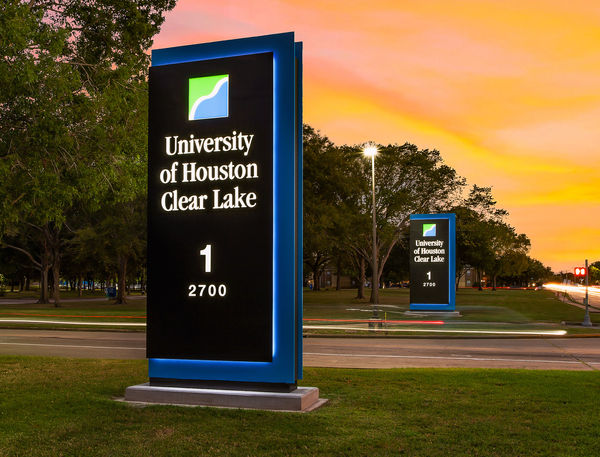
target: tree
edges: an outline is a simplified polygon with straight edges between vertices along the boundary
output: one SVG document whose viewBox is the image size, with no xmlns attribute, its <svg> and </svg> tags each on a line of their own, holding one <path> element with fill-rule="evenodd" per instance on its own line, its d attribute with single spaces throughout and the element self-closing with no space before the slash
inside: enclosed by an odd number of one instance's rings
<svg viewBox="0 0 600 457">
<path fill-rule="evenodd" d="M 426 149 L 419 150 L 415 145 L 407 144 L 399 145 L 378 146 L 379 152 L 375 160 L 375 179 L 377 240 L 375 248 L 378 259 L 378 271 L 372 272 L 373 282 L 380 282 L 382 273 L 393 249 L 400 241 L 408 226 L 410 214 L 438 212 L 449 207 L 464 185 L 464 179 L 459 177 L 452 168 L 444 164 L 439 151 Z M 352 215 L 351 224 L 353 229 L 345 241 L 347 246 L 361 257 L 370 261 L 372 254 L 371 213 L 372 209 L 371 188 L 371 163 L 363 157 L 359 146 L 341 148 L 350 164 L 348 177 L 354 192 L 346 195 L 346 210 Z M 371 303 L 374 303 L 374 288 L 371 290 Z"/>
<path fill-rule="evenodd" d="M 489 251 L 491 255 L 483 262 L 487 272 L 492 275 L 493 285 L 494 292 L 497 286 L 497 277 L 501 275 L 510 276 L 518 275 L 527 268 L 527 258 L 526 254 L 531 243 L 525 234 L 517 234 L 514 228 L 503 222 L 487 222 L 488 228 L 486 234 L 488 235 Z"/>
<path fill-rule="evenodd" d="M 1 16 L 3 33 L 0 43 L 0 50 L 3 60 L 0 71 L 0 171 L 3 233 L 18 226 L 22 232 L 27 228 L 37 232 L 35 237 L 41 247 L 38 265 L 42 272 L 42 289 L 47 289 L 47 273 L 50 267 L 55 271 L 59 270 L 57 251 L 57 233 L 62 227 L 64 221 L 61 212 L 64 205 L 68 206 L 74 195 L 73 189 L 69 186 L 60 186 L 59 173 L 70 175 L 73 170 L 70 150 L 74 144 L 73 137 L 68 133 L 77 123 L 73 107 L 82 108 L 85 97 L 78 93 L 80 86 L 76 69 L 59 61 L 68 34 L 65 29 L 54 27 L 44 20 L 44 11 L 29 4 L 11 0 L 3 4 Z M 41 302 L 48 302 L 42 290 Z M 27 250 L 26 255 L 33 260 L 33 253 Z M 81 122 L 82 109 L 77 116 Z M 17 246 L 22 252 L 26 248 Z"/>
<path fill-rule="evenodd" d="M 141 260 L 145 260 L 146 234 L 146 202 L 145 195 L 140 195 L 133 200 L 119 202 L 107 201 L 103 207 L 92 215 L 92 223 L 83 225 L 74 235 L 68 245 L 72 264 L 80 266 L 81 270 L 77 274 L 79 281 L 86 265 L 95 265 L 96 273 L 109 272 L 115 272 L 118 280 L 116 303 L 121 304 L 127 303 L 126 296 L 128 272 L 128 266 Z"/>
<path fill-rule="evenodd" d="M 383 275 L 386 280 L 397 283 L 409 280 L 410 270 L 409 261 L 410 257 L 409 248 L 409 232 L 407 231 L 402 238 L 393 249 L 387 262 Z"/>
<path fill-rule="evenodd" d="M 43 260 L 52 264 L 55 305 L 60 303 L 59 286 L 60 268 L 65 232 L 71 231 L 67 215 L 72 214 L 77 220 L 77 208 L 101 205 L 101 198 L 107 190 L 115 191 L 114 183 L 118 178 L 117 168 L 130 161 L 130 151 L 119 143 L 127 133 L 123 117 L 131 108 L 126 103 L 130 94 L 145 84 L 149 56 L 146 52 L 163 21 L 163 13 L 175 5 L 175 0 L 103 0 L 75 1 L 31 0 L 27 2 L 9 0 L 3 4 L 0 17 L 3 33 L 0 39 L 0 53 L 3 57 L 0 74 L 0 213 L 4 226 L 0 228 L 0 234 L 11 228 L 21 230 L 28 226 L 38 231 Z M 40 301 L 47 302 L 43 291 L 48 287 L 43 283 Z M 21 246 L 9 245 L 14 248 L 25 249 Z M 134 154 L 145 154 L 138 149 Z"/>
<path fill-rule="evenodd" d="M 532 284 L 540 285 L 548 280 L 553 279 L 555 276 L 550 267 L 545 266 L 539 260 L 526 256 L 526 268 L 518 274 L 514 274 L 502 275 L 501 280 L 508 282 L 512 285 L 516 285 L 524 287 L 528 286 Z"/>
<path fill-rule="evenodd" d="M 589 277 L 589 281 L 594 284 L 598 284 L 600 281 L 600 261 L 597 261 L 590 264 L 588 270 Z"/>
<path fill-rule="evenodd" d="M 7 230 L 4 237 L 2 255 L 9 257 L 14 264 L 19 264 L 24 269 L 32 268 L 40 273 L 40 303 L 49 303 L 48 276 L 52 265 L 51 256 L 51 251 L 47 245 L 47 235 L 37 227 L 32 224 L 27 224 L 17 231 Z M 13 251 L 12 255 L 6 252 L 10 250 Z M 14 226 L 9 229 L 17 229 Z"/>
<path fill-rule="evenodd" d="M 491 187 L 481 187 L 477 185 L 473 185 L 466 197 L 462 199 L 459 204 L 454 206 L 451 211 L 457 215 L 457 231 L 456 235 L 457 253 L 457 285 L 466 266 L 476 267 L 478 278 L 478 286 L 481 291 L 481 277 L 485 269 L 496 256 L 493 245 L 494 233 L 500 233 L 495 228 L 502 224 L 504 219 L 509 214 L 504 210 L 496 207 L 496 201 L 493 197 Z"/>
<path fill-rule="evenodd" d="M 303 260 L 312 272 L 314 280 L 314 290 L 320 290 L 319 278 L 323 270 L 336 253 L 339 255 L 339 240 L 345 223 L 342 203 L 345 190 L 343 158 L 328 138 L 308 125 L 304 125 L 303 132 Z"/>
</svg>

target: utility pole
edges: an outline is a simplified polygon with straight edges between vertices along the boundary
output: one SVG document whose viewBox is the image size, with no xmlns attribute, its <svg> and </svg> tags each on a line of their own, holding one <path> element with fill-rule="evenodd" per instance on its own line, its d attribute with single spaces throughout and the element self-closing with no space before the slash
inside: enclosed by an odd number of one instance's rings
<svg viewBox="0 0 600 457">
<path fill-rule="evenodd" d="M 591 327 L 592 324 L 589 313 L 589 298 L 588 291 L 589 279 L 588 262 L 588 258 L 585 261 L 585 297 L 584 301 L 585 305 L 585 313 L 584 320 L 582 325 L 586 327 Z"/>
</svg>

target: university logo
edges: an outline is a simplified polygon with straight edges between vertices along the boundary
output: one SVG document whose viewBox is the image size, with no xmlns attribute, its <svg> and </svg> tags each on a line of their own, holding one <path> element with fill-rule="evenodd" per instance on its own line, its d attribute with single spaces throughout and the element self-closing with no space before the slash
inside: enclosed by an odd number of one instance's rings
<svg viewBox="0 0 600 457">
<path fill-rule="evenodd" d="M 214 75 L 216 76 L 198 77 L 189 79 L 189 120 L 195 120 L 221 118 L 228 117 L 228 110 L 229 102 L 228 98 L 229 75 Z"/>
<path fill-rule="evenodd" d="M 423 236 L 431 237 L 436 236 L 436 224 L 423 224 Z"/>
</svg>

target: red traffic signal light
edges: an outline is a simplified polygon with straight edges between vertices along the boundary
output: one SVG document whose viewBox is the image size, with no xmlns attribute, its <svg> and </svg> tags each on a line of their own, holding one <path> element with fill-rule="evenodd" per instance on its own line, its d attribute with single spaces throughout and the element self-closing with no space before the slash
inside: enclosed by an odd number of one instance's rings
<svg viewBox="0 0 600 457">
<path fill-rule="evenodd" d="M 584 267 L 576 267 L 574 270 L 574 275 L 577 276 L 586 276 L 586 268 Z"/>
</svg>

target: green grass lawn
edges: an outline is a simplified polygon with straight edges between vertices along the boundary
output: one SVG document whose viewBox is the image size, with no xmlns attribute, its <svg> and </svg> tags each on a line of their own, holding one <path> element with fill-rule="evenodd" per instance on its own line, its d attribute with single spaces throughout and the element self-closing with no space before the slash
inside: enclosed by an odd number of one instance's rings
<svg viewBox="0 0 600 457">
<path fill-rule="evenodd" d="M 38 299 L 40 295 L 39 289 L 33 288 L 28 291 L 16 291 L 12 292 L 5 285 L 4 294 L 0 293 L 0 299 Z M 96 289 L 93 291 L 85 289 L 87 290 L 82 290 L 82 298 L 97 298 L 106 296 L 105 291 L 101 289 Z M 61 290 L 60 294 L 62 299 L 69 299 L 80 298 L 77 290 Z"/>
<path fill-rule="evenodd" d="M 495 322 L 527 323 L 532 322 L 557 323 L 564 321 L 582 321 L 584 313 L 581 309 L 564 303 L 554 297 L 554 293 L 542 290 L 492 290 L 458 289 L 456 297 L 456 307 L 462 316 L 460 320 Z M 366 290 L 366 299 L 356 299 L 356 290 L 346 290 L 312 291 L 304 290 L 304 316 L 310 318 L 369 318 L 371 311 L 368 298 L 370 290 Z M 403 313 L 409 309 L 409 289 L 405 288 L 399 289 L 394 288 L 380 290 L 380 302 L 389 319 L 402 317 L 407 318 Z"/>
<path fill-rule="evenodd" d="M 286 456 L 445 456 L 466 455 L 489 456 L 587 456 L 598 455 L 600 374 L 595 372 L 535 371 L 476 369 L 408 369 L 386 370 L 307 369 L 302 384 L 321 388 L 321 397 L 331 400 L 323 408 L 309 414 L 158 406 L 140 408 L 113 401 L 113 397 L 122 396 L 126 387 L 146 380 L 147 373 L 145 361 L 118 361 L 2 356 L 0 360 L 0 452 L 2 456 Z"/>
</svg>

